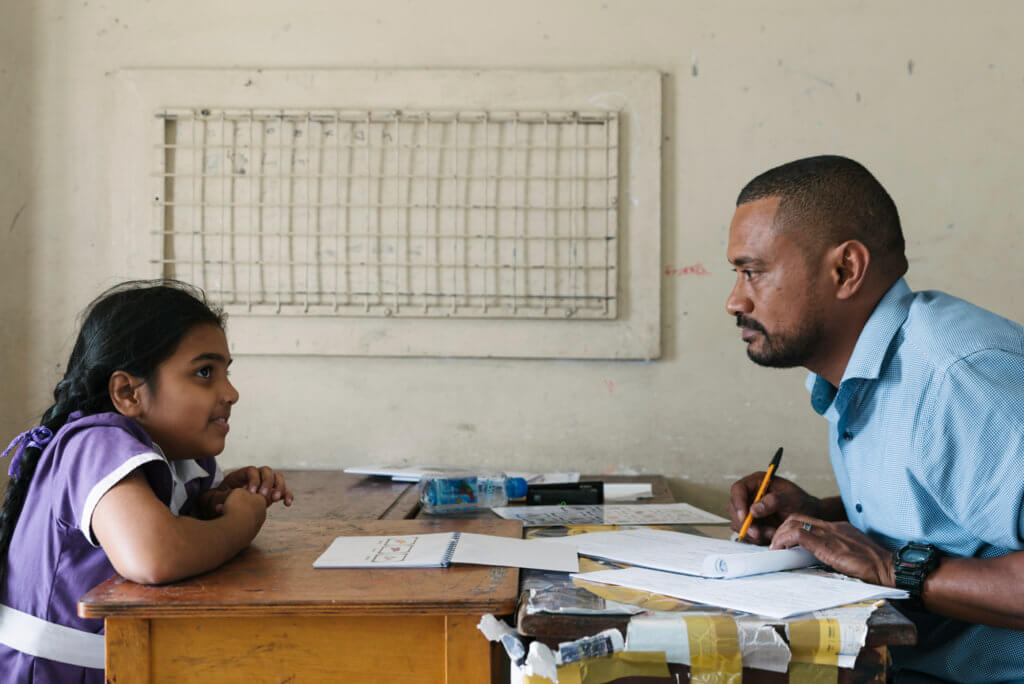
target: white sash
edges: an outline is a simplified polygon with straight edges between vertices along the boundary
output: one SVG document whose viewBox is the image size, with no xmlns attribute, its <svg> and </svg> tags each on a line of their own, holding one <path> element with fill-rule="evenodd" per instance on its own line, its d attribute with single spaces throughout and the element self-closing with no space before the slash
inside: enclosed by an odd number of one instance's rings
<svg viewBox="0 0 1024 684">
<path fill-rule="evenodd" d="M 0 642 L 15 650 L 34 656 L 81 667 L 103 669 L 105 657 L 104 635 L 91 633 L 46 621 L 0 603 Z"/>
</svg>

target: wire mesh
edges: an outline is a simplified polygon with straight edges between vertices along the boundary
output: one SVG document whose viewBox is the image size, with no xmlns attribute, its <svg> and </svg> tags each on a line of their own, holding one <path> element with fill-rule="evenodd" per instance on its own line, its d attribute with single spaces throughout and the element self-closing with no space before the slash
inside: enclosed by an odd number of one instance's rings
<svg viewBox="0 0 1024 684">
<path fill-rule="evenodd" d="M 158 112 L 154 207 L 159 255 L 155 259 L 164 275 L 194 282 L 230 311 L 272 315 L 496 317 L 614 319 L 616 315 L 618 232 L 618 113 L 605 111 L 490 112 L 444 111 L 331 111 L 179 109 Z"/>
</svg>

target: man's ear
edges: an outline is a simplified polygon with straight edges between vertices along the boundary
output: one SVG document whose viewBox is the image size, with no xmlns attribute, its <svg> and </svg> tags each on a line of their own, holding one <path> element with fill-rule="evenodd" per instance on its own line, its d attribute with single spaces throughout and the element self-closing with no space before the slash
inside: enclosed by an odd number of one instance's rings
<svg viewBox="0 0 1024 684">
<path fill-rule="evenodd" d="M 862 289 L 866 281 L 866 277 L 870 259 L 870 251 L 862 242 L 855 240 L 849 240 L 829 250 L 828 256 L 830 267 L 830 275 L 834 285 L 836 297 L 840 299 L 849 299 Z"/>
<path fill-rule="evenodd" d="M 133 376 L 126 372 L 118 370 L 111 375 L 108 385 L 109 396 L 114 407 L 118 412 L 127 417 L 134 418 L 139 416 L 143 409 L 139 390 L 143 384 L 142 380 Z"/>
</svg>

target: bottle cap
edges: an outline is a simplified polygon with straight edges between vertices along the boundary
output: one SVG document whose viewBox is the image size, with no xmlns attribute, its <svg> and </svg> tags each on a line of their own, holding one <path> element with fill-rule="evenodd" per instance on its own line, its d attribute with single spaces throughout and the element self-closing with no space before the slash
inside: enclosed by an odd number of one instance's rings
<svg viewBox="0 0 1024 684">
<path fill-rule="evenodd" d="M 525 497 L 527 494 L 527 483 L 524 478 L 516 477 L 508 477 L 505 487 L 508 498 L 513 499 Z"/>
</svg>

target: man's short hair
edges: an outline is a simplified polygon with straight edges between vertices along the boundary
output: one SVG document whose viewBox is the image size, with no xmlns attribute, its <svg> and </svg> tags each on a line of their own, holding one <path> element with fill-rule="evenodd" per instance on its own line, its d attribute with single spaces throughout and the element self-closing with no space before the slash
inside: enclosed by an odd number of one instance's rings
<svg viewBox="0 0 1024 684">
<path fill-rule="evenodd" d="M 896 269 L 902 274 L 906 269 L 905 244 L 897 209 L 889 194 L 865 167 L 853 160 L 834 154 L 801 159 L 770 169 L 750 181 L 739 194 L 736 206 L 760 199 L 779 196 L 780 202 L 775 221 L 777 227 L 797 236 L 810 253 L 817 254 L 823 249 L 853 239 L 863 243 L 883 270 Z"/>
</svg>

